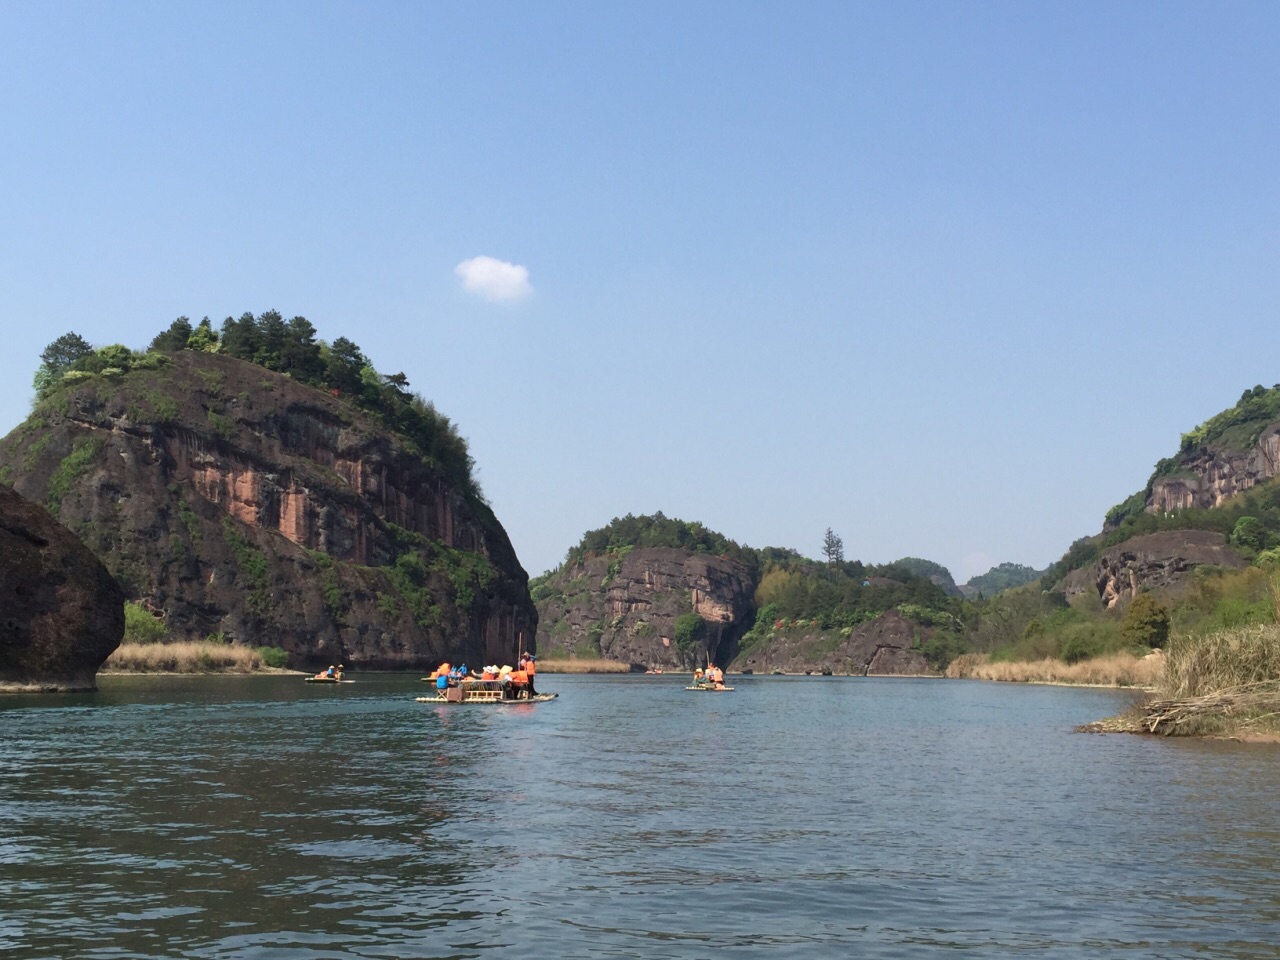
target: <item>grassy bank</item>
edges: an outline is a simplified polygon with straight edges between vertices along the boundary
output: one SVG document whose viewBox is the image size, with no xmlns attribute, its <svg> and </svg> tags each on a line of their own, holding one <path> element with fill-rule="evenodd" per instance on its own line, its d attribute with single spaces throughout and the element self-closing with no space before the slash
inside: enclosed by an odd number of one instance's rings
<svg viewBox="0 0 1280 960">
<path fill-rule="evenodd" d="M 630 673 L 630 665 L 611 660 L 575 658 L 561 660 L 551 659 L 545 660 L 539 659 L 536 664 L 538 673 L 576 673 L 580 674 L 595 673 Z"/>
<path fill-rule="evenodd" d="M 275 671 L 267 665 L 258 649 L 219 643 L 199 642 L 181 643 L 123 643 L 115 650 L 103 665 L 101 673 L 169 673 L 192 674 L 217 673 L 246 674 Z"/>
<path fill-rule="evenodd" d="M 1068 684 L 1156 689 L 1161 682 L 1165 671 L 1165 657 L 1158 652 L 1148 656 L 1139 657 L 1126 653 L 1112 654 L 1070 664 L 1051 657 L 1034 661 L 992 661 L 988 655 L 965 654 L 948 665 L 946 677 L 1012 682 Z"/>
<path fill-rule="evenodd" d="M 1204 636 L 1180 636 L 1172 639 L 1168 647 L 1165 667 L 1153 697 L 1124 714 L 1082 727 L 1088 732 L 1136 732 L 1169 735 L 1226 737 L 1245 740 L 1280 741 L 1280 625 L 1253 625 L 1220 631 Z"/>
</svg>

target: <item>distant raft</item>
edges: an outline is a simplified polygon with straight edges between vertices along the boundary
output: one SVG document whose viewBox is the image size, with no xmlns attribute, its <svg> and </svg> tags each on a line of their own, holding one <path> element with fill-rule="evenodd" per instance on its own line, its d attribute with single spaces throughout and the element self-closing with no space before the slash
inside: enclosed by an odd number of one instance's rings
<svg viewBox="0 0 1280 960">
<path fill-rule="evenodd" d="M 695 684 L 685 688 L 686 690 L 693 691 L 720 692 L 732 692 L 735 688 L 731 686 L 719 686 L 704 684 Z"/>
<path fill-rule="evenodd" d="M 310 683 L 339 684 L 337 683 L 353 683 L 356 681 L 340 678 L 330 677 L 313 676 L 305 678 L 305 682 Z"/>
</svg>

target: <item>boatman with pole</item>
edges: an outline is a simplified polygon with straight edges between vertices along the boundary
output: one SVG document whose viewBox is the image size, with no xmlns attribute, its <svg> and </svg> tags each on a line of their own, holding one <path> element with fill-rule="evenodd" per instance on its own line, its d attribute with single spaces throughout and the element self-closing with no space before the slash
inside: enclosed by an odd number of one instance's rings
<svg viewBox="0 0 1280 960">
<path fill-rule="evenodd" d="M 526 652 L 521 654 L 519 662 L 520 668 L 527 674 L 528 682 L 527 688 L 529 697 L 531 698 L 536 695 L 535 686 L 535 672 L 536 674 L 535 657 L 531 654 Z"/>
</svg>

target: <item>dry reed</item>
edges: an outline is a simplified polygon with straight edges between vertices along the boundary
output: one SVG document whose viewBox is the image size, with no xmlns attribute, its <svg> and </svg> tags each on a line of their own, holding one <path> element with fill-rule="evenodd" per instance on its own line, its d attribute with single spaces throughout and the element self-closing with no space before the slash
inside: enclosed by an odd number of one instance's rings
<svg viewBox="0 0 1280 960">
<path fill-rule="evenodd" d="M 1280 626 L 1272 624 L 1245 626 L 1196 637 L 1182 636 L 1172 638 L 1168 646 L 1168 666 L 1161 692 L 1166 698 L 1192 698 L 1245 687 L 1280 678 Z"/>
<path fill-rule="evenodd" d="M 185 642 L 184 643 L 122 644 L 113 652 L 102 667 L 102 672 L 173 673 L 255 673 L 264 670 L 263 660 L 255 649 L 225 644 Z"/>
<path fill-rule="evenodd" d="M 1010 662 L 993 662 L 985 655 L 965 654 L 948 665 L 946 677 L 1011 682 L 1152 688 L 1159 683 L 1164 671 L 1164 657 L 1157 652 L 1142 658 L 1125 653 L 1114 654 L 1070 664 L 1051 658 L 1034 661 Z"/>
<path fill-rule="evenodd" d="M 630 664 L 607 660 L 574 658 L 561 660 L 551 659 L 545 660 L 539 659 L 536 665 L 539 673 L 630 673 Z"/>
</svg>

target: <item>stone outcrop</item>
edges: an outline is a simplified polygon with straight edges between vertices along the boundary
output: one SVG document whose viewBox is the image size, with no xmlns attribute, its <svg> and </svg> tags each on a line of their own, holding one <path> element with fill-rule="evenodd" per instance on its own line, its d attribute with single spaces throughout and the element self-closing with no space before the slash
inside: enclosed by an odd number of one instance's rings
<svg viewBox="0 0 1280 960">
<path fill-rule="evenodd" d="M 602 658 L 631 664 L 637 668 L 675 670 L 711 661 L 727 665 L 736 654 L 739 639 L 752 622 L 754 584 L 749 570 L 735 560 L 672 548 L 637 548 L 612 554 L 589 557 L 558 572 L 545 586 L 539 602 L 539 647 L 544 656 Z M 676 620 L 693 612 L 703 621 L 696 643 L 682 650 L 677 640 Z"/>
<path fill-rule="evenodd" d="M 855 628 L 845 637 L 836 632 L 789 624 L 779 625 L 766 643 L 745 652 L 731 664 L 731 671 L 750 671 L 754 673 L 830 673 L 834 675 L 883 676 L 939 676 L 938 672 L 929 665 L 919 648 L 932 634 L 933 630 L 905 618 L 896 610 L 891 610 Z"/>
<path fill-rule="evenodd" d="M 1190 455 L 1179 458 L 1176 475 L 1154 479 L 1145 510 L 1152 513 L 1171 513 L 1190 508 L 1211 508 L 1219 505 L 1229 498 L 1280 474 L 1280 423 L 1275 423 L 1261 432 L 1256 443 L 1247 450 L 1215 450 L 1203 448 Z"/>
<path fill-rule="evenodd" d="M 1164 592 L 1176 589 L 1196 567 L 1208 566 L 1238 568 L 1246 565 L 1245 559 L 1228 546 L 1222 533 L 1204 530 L 1178 530 L 1154 533 L 1131 539 L 1106 550 L 1092 567 L 1074 571 L 1063 581 L 1063 590 L 1068 599 L 1092 590 L 1106 607 L 1111 608 L 1124 605 L 1141 591 Z"/>
<path fill-rule="evenodd" d="M 0 691 L 67 691 L 94 690 L 96 671 L 119 644 L 124 630 L 124 593 L 99 560 L 67 529 L 56 522 L 45 509 L 20 496 L 10 487 L 0 484 Z"/>
<path fill-rule="evenodd" d="M 208 353 L 181 351 L 163 368 L 90 378 L 62 388 L 0 444 L 0 470 L 23 495 L 46 503 L 103 560 L 132 597 L 157 612 L 177 640 L 217 635 L 234 642 L 283 647 L 298 666 L 341 660 L 352 668 L 426 667 L 443 659 L 510 660 L 534 639 L 537 620 L 523 571 L 505 532 L 483 500 L 455 487 L 428 458 L 352 404 L 251 363 Z"/>
</svg>

